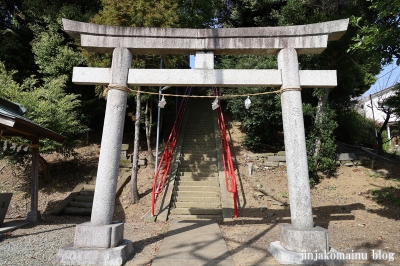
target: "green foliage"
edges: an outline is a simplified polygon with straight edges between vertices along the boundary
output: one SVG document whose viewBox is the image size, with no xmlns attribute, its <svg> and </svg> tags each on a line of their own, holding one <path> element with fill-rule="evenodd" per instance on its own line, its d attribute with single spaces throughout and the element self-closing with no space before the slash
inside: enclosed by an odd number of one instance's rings
<svg viewBox="0 0 400 266">
<path fill-rule="evenodd" d="M 281 145 L 281 141 L 277 132 L 282 132 L 282 122 L 280 109 L 280 95 L 272 94 L 267 95 L 261 95 L 250 97 L 251 103 L 251 107 L 246 110 L 244 103 L 246 97 L 242 97 L 232 98 L 227 100 L 227 108 L 232 114 L 234 120 L 241 122 L 241 130 L 246 134 L 243 141 L 243 145 L 248 149 L 254 152 L 266 151 L 267 147 Z M 221 94 L 242 94 L 263 92 L 267 91 L 265 89 L 255 88 L 250 88 L 246 89 L 221 89 Z"/>
<path fill-rule="evenodd" d="M 0 96 L 13 102 L 17 102 L 23 105 L 28 111 L 24 116 L 42 126 L 50 129 L 67 137 L 68 139 L 63 148 L 72 148 L 77 145 L 78 140 L 77 135 L 84 133 L 87 129 L 79 123 L 81 122 L 77 118 L 76 108 L 81 105 L 77 94 L 65 94 L 64 90 L 67 76 L 61 76 L 57 78 L 46 80 L 42 86 L 38 86 L 35 78 L 26 79 L 24 84 L 19 84 L 13 80 L 12 76 L 16 72 L 7 72 L 3 63 L 0 63 Z M 48 152 L 60 149 L 62 148 L 61 144 L 48 140 L 43 140 L 41 146 L 41 152 Z"/>
<path fill-rule="evenodd" d="M 219 10 L 223 9 L 224 5 L 224 1 L 218 0 L 206 0 L 196 1 L 178 0 L 178 23 L 179 27 L 188 28 L 212 28 L 217 26 L 216 23 L 218 23 L 217 19 Z"/>
<path fill-rule="evenodd" d="M 400 116 L 400 83 L 399 83 L 395 85 L 393 89 L 394 94 L 386 99 L 385 102 L 385 104 L 389 106 L 394 115 Z"/>
<path fill-rule="evenodd" d="M 367 52 L 379 52 L 382 58 L 381 63 L 386 64 L 392 62 L 393 58 L 397 58 L 397 65 L 400 65 L 400 41 L 398 37 L 400 34 L 400 0 L 393 0 L 389 1 L 385 0 L 369 0 L 365 2 L 369 4 L 368 11 L 362 14 L 351 16 L 351 24 L 359 29 L 358 34 L 353 38 L 354 44 L 349 48 L 352 50 L 361 50 Z"/>
<path fill-rule="evenodd" d="M 246 133 L 243 143 L 245 147 L 254 152 L 265 151 L 267 147 L 274 146 L 282 147 L 281 139 L 279 139 L 278 132 L 282 132 L 282 125 L 280 99 L 279 95 L 273 94 L 268 94 L 264 95 L 249 96 L 252 103 L 250 108 L 246 110 L 244 105 L 245 97 L 226 98 L 226 107 L 232 114 L 234 120 L 242 122 L 241 130 Z M 258 69 L 263 69 L 276 68 L 276 57 L 250 56 L 222 56 L 218 58 L 218 68 Z M 259 88 L 222 88 L 220 91 L 221 95 L 227 94 L 232 95 L 243 95 L 271 91 L 277 89 Z"/>
<path fill-rule="evenodd" d="M 382 147 L 383 151 L 388 152 L 389 152 L 390 146 L 391 148 L 390 141 L 388 138 L 388 134 L 386 130 L 382 132 L 382 141 L 383 139 Z"/>
<path fill-rule="evenodd" d="M 371 146 L 376 143 L 375 134 L 375 124 L 372 120 L 367 118 L 352 108 L 347 108 L 338 113 L 337 118 L 339 126 L 335 131 L 335 134 L 338 140 L 349 144 L 356 145 L 360 145 Z"/>
<path fill-rule="evenodd" d="M 317 118 L 316 113 L 317 113 L 316 108 L 306 103 L 303 107 L 304 115 L 310 117 L 313 121 L 313 127 L 308 128 L 306 132 L 306 142 L 308 157 L 308 164 L 309 172 L 314 174 L 318 171 L 329 172 L 333 172 L 336 168 L 336 150 L 335 137 L 333 133 L 337 126 L 337 122 L 335 121 L 336 113 L 329 105 L 326 106 L 323 113 L 321 113 L 319 118 Z M 315 119 L 320 119 L 320 122 L 316 123 Z"/>
<path fill-rule="evenodd" d="M 233 1 L 229 9 L 230 11 L 227 16 L 221 19 L 225 27 L 243 27 L 266 26 L 277 26 L 277 20 L 270 14 L 274 11 L 280 9 L 284 6 L 286 1 L 278 0 L 265 0 L 261 1 L 247 0 L 241 0 L 237 1 Z"/>
<path fill-rule="evenodd" d="M 158 1 L 152 0 L 148 1 L 140 0 L 129 1 L 109 0 L 102 0 L 103 9 L 94 17 L 93 21 L 100 24 L 118 26 L 150 27 L 173 27 L 177 25 L 178 19 L 177 11 L 178 7 L 177 2 L 170 0 L 164 0 Z"/>
<path fill-rule="evenodd" d="M 337 70 L 338 86 L 330 91 L 310 89 L 302 90 L 302 99 L 304 104 L 305 121 L 307 140 L 307 148 L 311 183 L 318 182 L 317 171 L 332 171 L 336 168 L 335 159 L 335 134 L 339 134 L 339 138 L 355 138 L 351 141 L 361 141 L 356 128 L 346 125 L 351 124 L 352 118 L 347 119 L 346 115 L 356 116 L 356 114 L 349 111 L 352 104 L 350 99 L 365 92 L 375 80 L 375 76 L 380 70 L 380 52 L 372 50 L 368 51 L 355 49 L 349 50 L 354 38 L 357 34 L 358 28 L 350 26 L 346 33 L 339 41 L 329 42 L 328 47 L 321 55 L 305 55 L 299 56 L 299 69 L 318 69 Z M 233 2 L 229 16 L 223 23 L 228 27 L 280 26 L 308 24 L 346 18 L 352 15 L 362 15 L 368 10 L 369 4 L 362 1 L 334 1 L 324 0 L 320 1 L 312 0 L 307 1 L 293 0 L 282 1 L 272 0 L 260 1 L 240 0 Z M 271 64 L 261 64 L 269 61 L 265 59 L 259 59 L 253 56 L 239 56 L 235 57 L 223 57 L 218 59 L 218 65 L 222 68 L 277 68 Z M 249 124 L 253 125 L 252 132 L 265 132 L 266 126 L 258 121 L 256 116 L 254 121 L 243 113 L 241 119 L 249 119 Z M 252 135 L 253 147 L 259 141 L 258 145 L 262 145 L 261 141 Z M 321 113 L 317 115 L 316 105 L 325 106 Z M 280 120 L 280 109 L 273 109 L 277 112 L 274 117 Z M 322 99 L 329 94 L 327 103 Z M 279 127 L 269 127 L 278 132 Z M 268 116 L 265 108 L 264 113 Z"/>
<path fill-rule="evenodd" d="M 372 196 L 373 199 L 378 203 L 389 203 L 393 204 L 397 206 L 400 206 L 400 193 L 399 189 L 396 188 L 391 186 L 392 187 L 387 187 L 380 189 L 372 189 L 369 191 Z"/>
<path fill-rule="evenodd" d="M 35 59 L 35 63 L 39 66 L 39 71 L 44 77 L 52 79 L 60 76 L 61 75 L 70 75 L 74 66 L 83 66 L 86 62 L 84 57 L 65 44 L 65 40 L 61 33 L 61 25 L 58 23 L 51 22 L 44 28 L 35 24 L 32 27 L 35 37 L 31 44 Z"/>
</svg>

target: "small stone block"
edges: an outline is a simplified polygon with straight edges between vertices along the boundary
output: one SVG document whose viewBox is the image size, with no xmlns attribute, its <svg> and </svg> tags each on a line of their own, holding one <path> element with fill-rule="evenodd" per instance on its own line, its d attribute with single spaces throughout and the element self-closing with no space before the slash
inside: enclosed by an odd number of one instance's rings
<svg viewBox="0 0 400 266">
<path fill-rule="evenodd" d="M 138 162 L 139 167 L 140 166 L 144 166 L 147 165 L 147 160 L 145 159 L 139 159 Z"/>
<path fill-rule="evenodd" d="M 277 162 L 265 161 L 263 165 L 267 167 L 278 167 L 279 166 L 279 162 Z"/>
<path fill-rule="evenodd" d="M 340 266 L 344 264 L 345 260 L 343 257 L 344 253 L 341 253 L 336 250 L 332 248 L 326 253 L 315 253 L 299 252 L 295 252 L 287 250 L 281 245 L 279 241 L 271 242 L 271 243 L 268 249 L 270 253 L 280 264 L 287 265 L 319 265 Z"/>
<path fill-rule="evenodd" d="M 286 156 L 268 156 L 267 160 L 269 161 L 280 162 L 285 162 L 286 160 Z"/>
<path fill-rule="evenodd" d="M 280 224 L 280 231 L 281 239 L 280 244 L 286 249 L 290 251 L 299 252 L 328 252 L 328 231 L 325 229 L 317 226 L 313 228 L 305 229 L 296 228 L 289 224 Z"/>
<path fill-rule="evenodd" d="M 129 147 L 129 144 L 122 144 L 121 147 L 121 151 L 127 151 Z"/>
<path fill-rule="evenodd" d="M 353 153 L 342 153 L 337 156 L 339 161 L 349 161 L 358 160 L 357 156 Z"/>
<path fill-rule="evenodd" d="M 34 223 L 36 223 L 38 222 L 42 219 L 40 211 L 31 211 L 29 212 L 28 212 L 26 220 L 27 221 Z"/>
<path fill-rule="evenodd" d="M 265 153 L 265 155 L 266 157 L 271 156 L 275 156 L 275 154 L 273 153 Z"/>
<path fill-rule="evenodd" d="M 123 223 L 113 223 L 109 225 L 93 225 L 89 222 L 77 225 L 76 226 L 75 230 L 74 247 L 77 248 L 111 248 L 115 247 L 122 241 L 123 237 Z"/>
<path fill-rule="evenodd" d="M 285 151 L 278 151 L 277 156 L 286 156 L 286 155 Z"/>
<path fill-rule="evenodd" d="M 132 163 L 124 163 L 120 162 L 119 164 L 119 168 L 132 168 Z"/>
<path fill-rule="evenodd" d="M 56 257 L 55 265 L 96 265 L 119 266 L 124 264 L 129 258 L 133 252 L 133 246 L 131 241 L 127 240 L 123 240 L 117 247 L 104 249 L 92 248 L 77 248 L 72 245 L 70 245 L 60 248 Z"/>
<path fill-rule="evenodd" d="M 7 212 L 13 193 L 0 193 L 0 228 L 2 225 Z"/>
</svg>

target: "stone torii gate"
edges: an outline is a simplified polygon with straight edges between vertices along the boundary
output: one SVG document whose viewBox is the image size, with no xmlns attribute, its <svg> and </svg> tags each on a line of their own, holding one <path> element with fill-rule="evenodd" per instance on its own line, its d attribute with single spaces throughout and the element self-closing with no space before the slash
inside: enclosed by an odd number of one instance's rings
<svg viewBox="0 0 400 266">
<path fill-rule="evenodd" d="M 133 251 L 131 242 L 123 239 L 123 223 L 112 222 L 115 197 L 127 95 L 127 85 L 144 86 L 203 86 L 282 87 L 281 99 L 290 204 L 291 224 L 281 224 L 281 240 L 270 244 L 269 250 L 278 261 L 284 264 L 305 263 L 301 256 L 303 252 L 329 252 L 327 229 L 314 226 L 309 181 L 301 93 L 301 88 L 331 88 L 337 85 L 336 70 L 299 70 L 298 54 L 320 54 L 327 46 L 328 41 L 338 40 L 347 30 L 348 20 L 342 20 L 298 26 L 276 27 L 211 29 L 138 28 L 105 26 L 79 22 L 63 19 L 64 30 L 73 38 L 80 38 L 82 47 L 91 52 L 112 53 L 112 68 L 89 68 L 75 67 L 73 73 L 73 82 L 79 84 L 109 85 L 106 110 L 91 221 L 76 226 L 74 244 L 60 249 L 57 260 L 62 264 L 72 264 L 121 265 Z M 270 70 L 214 70 L 214 55 L 237 54 L 278 55 L 278 69 Z M 130 69 L 133 54 L 196 54 L 195 69 Z"/>
</svg>

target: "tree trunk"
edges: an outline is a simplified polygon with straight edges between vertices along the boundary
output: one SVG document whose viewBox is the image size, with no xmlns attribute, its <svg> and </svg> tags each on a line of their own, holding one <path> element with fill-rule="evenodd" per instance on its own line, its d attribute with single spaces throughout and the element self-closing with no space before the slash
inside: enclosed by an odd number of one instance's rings
<svg viewBox="0 0 400 266">
<path fill-rule="evenodd" d="M 152 117 L 152 106 L 149 107 L 149 100 L 146 101 L 145 116 L 145 121 L 146 137 L 148 153 L 148 157 L 149 163 L 150 165 L 154 165 L 154 157 L 152 152 L 151 141 L 151 135 Z M 149 110 L 150 108 L 150 112 Z"/>
<path fill-rule="evenodd" d="M 380 128 L 376 134 L 377 144 L 378 146 L 377 148 L 377 152 L 380 156 L 381 155 L 384 153 L 383 148 L 383 141 L 382 136 L 383 132 L 387 127 L 387 125 L 390 119 L 391 114 L 392 114 L 391 110 L 382 110 L 386 115 L 385 121 L 383 123 L 380 127 Z"/>
<path fill-rule="evenodd" d="M 141 110 L 140 93 L 140 87 L 138 87 L 137 97 L 136 102 L 136 112 L 135 129 L 134 146 L 132 162 L 133 162 L 132 168 L 131 181 L 131 204 L 135 204 L 139 202 L 139 195 L 137 185 L 138 160 L 139 149 L 140 123 Z"/>
<path fill-rule="evenodd" d="M 325 92 L 323 96 L 319 97 L 318 102 L 316 114 L 315 124 L 318 125 L 322 123 L 323 113 L 324 115 L 324 109 L 326 105 L 329 95 L 329 94 L 331 90 L 329 89 L 325 89 Z M 314 148 L 314 153 L 313 155 L 315 164 L 317 164 L 318 157 L 321 145 L 321 139 L 319 135 L 316 138 L 314 145 L 315 149 Z"/>
<path fill-rule="evenodd" d="M 50 175 L 48 162 L 39 154 L 39 162 L 42 169 L 44 173 L 44 178 L 46 182 L 49 182 L 50 180 Z"/>
</svg>

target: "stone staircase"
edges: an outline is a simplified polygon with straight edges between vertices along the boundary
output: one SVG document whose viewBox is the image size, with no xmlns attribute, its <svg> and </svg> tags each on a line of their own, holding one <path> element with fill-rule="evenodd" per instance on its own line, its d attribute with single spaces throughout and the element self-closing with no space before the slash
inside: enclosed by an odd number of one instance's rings
<svg viewBox="0 0 400 266">
<path fill-rule="evenodd" d="M 90 185 L 87 184 L 83 185 L 82 189 L 79 188 L 81 187 L 76 188 L 70 195 L 69 199 L 70 199 L 69 203 L 62 209 L 62 213 L 66 215 L 91 215 L 92 205 L 93 205 L 94 189 L 94 185 Z"/>
<path fill-rule="evenodd" d="M 170 208 L 170 215 L 177 216 L 203 218 L 221 218 L 221 190 L 219 182 L 217 156 L 215 129 L 214 124 L 215 114 L 211 107 L 211 99 L 191 98 L 188 103 L 186 124 L 182 127 L 183 141 L 181 151 L 180 164 L 176 175 Z"/>
<path fill-rule="evenodd" d="M 91 215 L 96 181 L 95 178 L 88 183 L 81 183 L 76 186 L 72 192 L 53 209 L 51 213 L 54 215 L 84 215 L 89 216 Z M 121 151 L 121 157 L 116 192 L 116 198 L 120 195 L 124 186 L 129 182 L 131 174 L 132 162 L 128 160 L 126 152 L 128 149 L 128 144 L 122 144 Z"/>
</svg>

